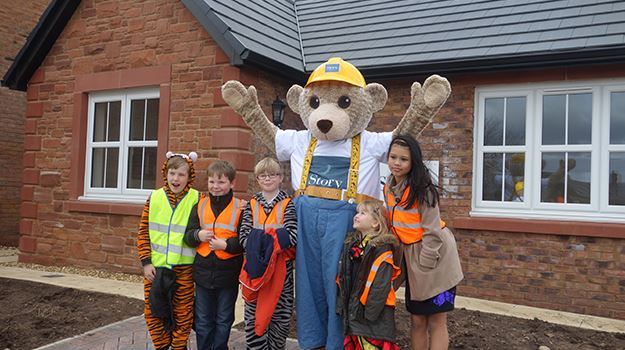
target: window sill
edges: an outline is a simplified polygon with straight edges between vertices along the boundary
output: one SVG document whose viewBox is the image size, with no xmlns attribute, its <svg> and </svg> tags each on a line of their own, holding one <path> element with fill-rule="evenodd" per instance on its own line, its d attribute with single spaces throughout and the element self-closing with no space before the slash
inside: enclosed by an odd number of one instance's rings
<svg viewBox="0 0 625 350">
<path fill-rule="evenodd" d="M 500 218 L 474 217 L 455 217 L 453 221 L 453 228 L 457 229 L 491 231 L 528 233 L 577 236 L 610 238 L 625 239 L 625 224 L 566 221 L 550 220 L 524 219 Z"/>
<path fill-rule="evenodd" d="M 138 204 L 120 203 L 100 201 L 89 201 L 71 200 L 66 202 L 67 207 L 69 212 L 99 213 L 120 215 L 139 216 L 142 214 L 143 206 L 142 204 Z"/>
</svg>

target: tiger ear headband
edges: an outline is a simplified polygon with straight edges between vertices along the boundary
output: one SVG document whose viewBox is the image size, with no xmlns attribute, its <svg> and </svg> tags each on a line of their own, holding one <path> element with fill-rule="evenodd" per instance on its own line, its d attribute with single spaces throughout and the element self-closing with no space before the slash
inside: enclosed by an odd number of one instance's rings
<svg viewBox="0 0 625 350">
<path fill-rule="evenodd" d="M 170 151 L 166 153 L 167 160 L 168 159 L 169 159 L 176 156 L 179 156 L 186 160 L 191 160 L 194 162 L 196 161 L 198 157 L 197 153 L 192 151 L 188 155 L 180 153 L 174 153 Z"/>
</svg>

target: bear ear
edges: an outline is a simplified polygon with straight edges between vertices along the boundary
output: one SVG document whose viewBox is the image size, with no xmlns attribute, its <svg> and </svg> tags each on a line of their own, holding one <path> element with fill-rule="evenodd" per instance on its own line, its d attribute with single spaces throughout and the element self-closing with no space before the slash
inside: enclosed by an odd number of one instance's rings
<svg viewBox="0 0 625 350">
<path fill-rule="evenodd" d="M 371 100 L 371 104 L 372 112 L 374 113 L 383 109 L 387 101 L 388 95 L 386 89 L 381 84 L 375 83 L 369 83 L 365 88 L 365 92 L 370 96 Z"/>
<path fill-rule="evenodd" d="M 300 108 L 299 103 L 300 97 L 303 92 L 304 88 L 296 84 L 295 84 L 288 90 L 287 95 L 287 102 L 291 110 L 297 114 L 300 114 Z"/>
</svg>

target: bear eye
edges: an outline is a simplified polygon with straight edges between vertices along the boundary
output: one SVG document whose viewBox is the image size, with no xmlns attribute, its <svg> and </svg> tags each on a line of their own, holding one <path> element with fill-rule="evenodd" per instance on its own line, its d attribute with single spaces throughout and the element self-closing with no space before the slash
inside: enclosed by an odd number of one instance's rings
<svg viewBox="0 0 625 350">
<path fill-rule="evenodd" d="M 349 107 L 351 103 L 351 101 L 349 97 L 347 96 L 340 96 L 338 100 L 338 106 L 343 109 L 345 109 Z"/>
<path fill-rule="evenodd" d="M 315 109 L 319 107 L 320 102 L 318 97 L 316 96 L 312 96 L 309 101 L 309 104 L 311 108 Z"/>
</svg>

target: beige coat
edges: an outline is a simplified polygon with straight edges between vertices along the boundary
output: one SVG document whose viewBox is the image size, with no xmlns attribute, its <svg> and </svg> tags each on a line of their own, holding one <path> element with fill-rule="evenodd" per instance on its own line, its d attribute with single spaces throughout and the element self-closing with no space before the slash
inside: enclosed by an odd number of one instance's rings
<svg viewBox="0 0 625 350">
<path fill-rule="evenodd" d="M 400 267 L 404 268 L 403 261 L 407 262 L 405 266 L 407 271 L 402 271 L 401 281 L 405 280 L 406 275 L 409 280 L 411 300 L 422 301 L 433 297 L 457 285 L 464 278 L 454 235 L 448 228 L 440 229 L 440 212 L 438 206 L 432 207 L 425 205 L 419 205 L 424 234 L 421 241 L 413 244 L 400 244 L 402 261 Z"/>
</svg>

